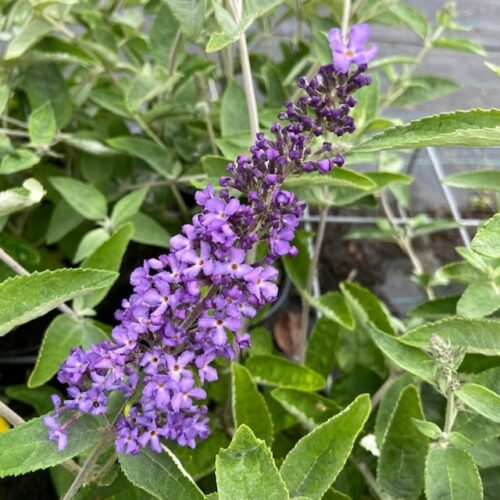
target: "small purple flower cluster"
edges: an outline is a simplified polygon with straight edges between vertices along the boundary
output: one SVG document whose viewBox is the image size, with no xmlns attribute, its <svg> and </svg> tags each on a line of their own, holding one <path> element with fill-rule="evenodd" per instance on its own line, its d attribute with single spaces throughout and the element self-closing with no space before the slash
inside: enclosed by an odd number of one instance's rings
<svg viewBox="0 0 500 500">
<path fill-rule="evenodd" d="M 197 439 L 205 439 L 209 433 L 204 383 L 217 380 L 216 358 L 234 359 L 236 351 L 250 347 L 250 336 L 241 330 L 260 308 L 276 299 L 278 270 L 271 264 L 279 257 L 296 255 L 297 249 L 291 244 L 305 205 L 292 193 L 281 188 L 288 175 L 316 170 L 323 174 L 344 161 L 328 141 L 315 146 L 317 138 L 329 132 L 338 136 L 355 130 L 349 110 L 357 102 L 350 95 L 371 80 L 364 73 L 367 65 L 359 66 L 351 72 L 340 72 L 331 64 L 322 67 L 312 80 L 299 79 L 299 86 L 308 93 L 296 103 L 286 102 L 286 111 L 278 116 L 288 123 L 283 127 L 277 122 L 272 127 L 273 141 L 260 132 L 250 150 L 251 156 L 240 155 L 234 164 L 228 164 L 229 177 L 220 178 L 221 188 L 217 193 L 211 185 L 196 193 L 196 201 L 202 209 L 170 242 L 170 253 L 148 260 L 131 274 L 133 293 L 115 314 L 119 324 L 112 330 L 112 339 L 95 344 L 88 350 L 75 348 L 59 370 L 58 381 L 68 385 L 68 398 L 62 403 L 54 396 L 55 414 L 44 418 L 51 438 L 61 450 L 65 447 L 67 426 L 82 414 L 102 415 L 107 411 L 110 392 L 120 391 L 127 402 L 115 421 L 117 451 L 132 454 L 147 446 L 158 452 L 162 451 L 161 438 L 176 441 L 179 445 L 194 447 Z M 248 252 L 257 244 L 266 245 L 266 255 L 256 263 L 246 261 Z M 60 424 L 61 410 L 74 410 L 71 418 Z M 240 191 L 241 198 L 232 196 L 228 187 Z"/>
</svg>

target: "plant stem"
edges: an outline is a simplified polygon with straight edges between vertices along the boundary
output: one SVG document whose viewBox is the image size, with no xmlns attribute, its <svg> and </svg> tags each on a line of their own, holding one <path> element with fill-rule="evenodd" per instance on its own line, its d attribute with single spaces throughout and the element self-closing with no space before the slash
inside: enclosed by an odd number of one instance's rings
<svg viewBox="0 0 500 500">
<path fill-rule="evenodd" d="M 69 500 L 73 498 L 81 487 L 87 480 L 94 466 L 110 439 L 110 434 L 107 432 L 103 432 L 102 436 L 84 463 L 80 471 L 64 496 L 62 500 Z"/>
<path fill-rule="evenodd" d="M 367 484 L 376 498 L 382 498 L 381 492 L 380 492 L 377 481 L 368 467 L 364 462 L 358 461 L 353 461 L 354 465 L 358 470 L 361 474 L 365 480 Z"/>
<path fill-rule="evenodd" d="M 14 427 L 25 423 L 25 420 L 1 401 L 0 402 L 0 415 L 4 418 Z M 80 472 L 80 468 L 77 463 L 70 459 L 60 464 L 70 472 L 75 475 Z"/>
<path fill-rule="evenodd" d="M 18 275 L 29 275 L 30 273 L 20 264 L 8 254 L 0 247 L 0 260 L 5 264 Z M 58 306 L 59 310 L 65 314 L 75 317 L 79 317 L 78 316 L 75 311 L 64 303 L 63 303 Z"/>
<path fill-rule="evenodd" d="M 416 275 L 421 275 L 425 270 L 423 265 L 415 250 L 410 236 L 406 235 L 402 236 L 399 235 L 399 230 L 395 215 L 391 208 L 385 191 L 382 191 L 380 197 L 383 210 L 393 230 L 394 236 L 399 246 L 407 255 L 411 262 Z M 429 299 L 431 300 L 435 298 L 434 292 L 430 286 L 426 286 L 425 291 Z"/>
<path fill-rule="evenodd" d="M 245 32 L 243 33 L 239 40 L 239 55 L 243 78 L 244 89 L 245 93 L 251 133 L 253 140 L 259 131 L 259 123 L 256 98 L 254 88 L 248 50 Z M 229 5 L 236 22 L 240 22 L 242 15 L 242 7 L 241 0 L 229 0 Z"/>
<path fill-rule="evenodd" d="M 343 7 L 342 23 L 341 28 L 342 34 L 344 41 L 344 43 L 347 43 L 348 39 L 349 24 L 351 11 L 351 0 L 344 0 Z"/>
<path fill-rule="evenodd" d="M 328 206 L 320 207 L 318 228 L 316 236 L 314 251 L 308 272 L 306 282 L 306 292 L 310 293 L 312 285 L 319 261 L 323 241 L 327 222 L 328 212 Z M 302 311 L 300 331 L 301 338 L 299 340 L 299 358 L 302 363 L 305 358 L 306 345 L 309 326 L 310 305 L 306 299 L 302 298 Z"/>
</svg>

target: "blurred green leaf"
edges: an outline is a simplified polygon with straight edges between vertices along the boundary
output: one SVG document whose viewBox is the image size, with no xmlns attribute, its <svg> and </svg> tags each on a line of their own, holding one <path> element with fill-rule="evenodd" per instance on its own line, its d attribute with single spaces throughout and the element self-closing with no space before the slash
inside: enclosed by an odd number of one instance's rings
<svg viewBox="0 0 500 500">
<path fill-rule="evenodd" d="M 41 386 L 52 378 L 57 372 L 64 361 L 70 353 L 71 349 L 78 346 L 87 349 L 94 343 L 101 341 L 107 338 L 105 334 L 88 320 L 82 320 L 66 315 L 58 315 L 50 324 L 45 333 L 38 353 L 38 357 L 34 368 L 27 383 L 29 388 L 35 388 Z"/>
<path fill-rule="evenodd" d="M 86 233 L 80 241 L 76 250 L 73 260 L 74 263 L 78 263 L 82 261 L 88 257 L 93 253 L 104 243 L 109 239 L 110 235 L 105 229 L 101 228 L 96 228 Z"/>
<path fill-rule="evenodd" d="M 481 44 L 476 41 L 467 38 L 445 37 L 440 37 L 432 43 L 434 47 L 447 49 L 456 51 L 472 53 L 482 56 L 487 56 L 486 52 Z"/>
<path fill-rule="evenodd" d="M 9 190 L 0 191 L 0 217 L 16 212 L 40 202 L 43 197 L 46 193 L 42 185 L 35 178 L 29 178 L 23 182 L 22 187 L 7 189 Z"/>
<path fill-rule="evenodd" d="M 500 258 L 500 214 L 495 214 L 495 215 L 479 227 L 477 232 L 471 244 L 471 248 L 478 253 L 491 258 Z"/>
<path fill-rule="evenodd" d="M 54 30 L 53 25 L 42 19 L 37 19 L 35 18 L 25 25 L 21 31 L 12 39 L 8 46 L 4 56 L 6 60 L 13 59 L 20 56 L 38 41 Z"/>
<path fill-rule="evenodd" d="M 495 191 L 500 191 L 500 170 L 478 170 L 480 171 L 466 172 L 462 172 L 444 177 L 443 182 L 450 186 L 458 188 L 473 189 Z"/>
<path fill-rule="evenodd" d="M 326 381 L 321 375 L 306 367 L 277 356 L 267 355 L 262 355 L 258 356 L 253 356 L 246 361 L 246 367 L 254 377 L 255 381 L 259 384 L 271 386 L 286 387 L 307 390 L 318 390 L 324 387 Z"/>
<path fill-rule="evenodd" d="M 148 192 L 148 188 L 143 188 L 129 193 L 120 199 L 113 208 L 111 215 L 111 220 L 114 227 L 117 227 L 133 218 L 138 213 L 145 198 Z"/>
<path fill-rule="evenodd" d="M 32 144 L 37 146 L 42 145 L 49 145 L 53 140 L 57 131 L 56 119 L 50 101 L 47 101 L 41 106 L 33 110 L 28 120 L 28 129 L 31 141 Z"/>
<path fill-rule="evenodd" d="M 132 238 L 133 241 L 162 248 L 168 248 L 170 237 L 170 235 L 167 230 L 162 227 L 159 223 L 149 216 L 141 212 L 140 212 L 132 217 L 131 221 L 134 226 L 134 234 Z"/>
<path fill-rule="evenodd" d="M 83 182 L 79 180 L 67 177 L 51 177 L 50 182 L 59 193 L 70 206 L 84 217 L 91 220 L 101 220 L 106 218 L 107 214 L 107 203 L 106 199 L 102 193 L 90 184 Z"/>
<path fill-rule="evenodd" d="M 36 165 L 40 162 L 40 157 L 31 151 L 27 149 L 19 149 L 15 151 L 15 154 L 6 154 L 2 159 L 0 166 L 0 174 L 4 175 L 18 172 L 24 170 L 28 169 Z"/>
</svg>

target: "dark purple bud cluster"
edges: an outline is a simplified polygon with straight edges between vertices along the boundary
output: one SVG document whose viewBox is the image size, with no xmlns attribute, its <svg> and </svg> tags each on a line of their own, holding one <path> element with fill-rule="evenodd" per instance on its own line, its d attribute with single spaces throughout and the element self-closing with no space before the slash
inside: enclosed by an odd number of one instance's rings
<svg viewBox="0 0 500 500">
<path fill-rule="evenodd" d="M 287 121 L 285 126 L 275 123 L 272 127 L 273 141 L 260 132 L 250 150 L 251 156 L 239 156 L 236 162 L 227 166 L 230 176 L 220 179 L 221 188 L 217 193 L 211 185 L 196 193 L 196 201 L 202 209 L 170 242 L 170 253 L 146 261 L 130 275 L 133 293 L 115 314 L 119 324 L 112 330 L 112 338 L 94 345 L 88 350 L 74 349 L 59 371 L 58 380 L 68 386 L 68 397 L 63 403 L 55 396 L 56 414 L 44 418 L 51 438 L 62 449 L 66 446 L 66 427 L 82 414 L 102 415 L 107 411 L 110 392 L 119 391 L 127 402 L 114 423 L 117 451 L 132 454 L 147 446 L 158 452 L 162 451 L 161 439 L 176 441 L 179 445 L 194 447 L 197 439 L 205 439 L 210 432 L 204 384 L 217 380 L 218 374 L 214 364 L 216 358 L 234 359 L 236 351 L 250 347 L 250 336 L 241 330 L 260 308 L 276 299 L 278 270 L 271 264 L 280 256 L 296 254 L 297 249 L 291 244 L 305 205 L 292 193 L 281 188 L 287 176 L 311 170 L 327 172 L 335 165 L 343 165 L 343 157 L 333 152 L 332 143 L 321 142 L 316 146 L 317 138 L 328 133 L 340 135 L 354 131 L 354 125 L 348 111 L 356 103 L 350 94 L 371 80 L 363 74 L 367 66 L 361 66 L 349 73 L 340 73 L 328 64 L 309 83 L 302 77 L 298 85 L 308 93 L 295 104 L 288 102 L 280 118 Z M 247 262 L 247 253 L 258 244 L 266 245 L 267 254 L 258 262 Z M 61 411 L 72 411 L 71 417 L 60 424 Z M 231 195 L 228 186 L 241 192 L 240 199 Z"/>
</svg>

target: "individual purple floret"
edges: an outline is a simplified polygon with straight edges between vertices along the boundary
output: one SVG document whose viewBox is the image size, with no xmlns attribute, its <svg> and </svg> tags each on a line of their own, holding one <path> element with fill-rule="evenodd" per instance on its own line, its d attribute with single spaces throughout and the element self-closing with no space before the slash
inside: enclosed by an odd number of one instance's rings
<svg viewBox="0 0 500 500">
<path fill-rule="evenodd" d="M 332 29 L 330 40 L 334 49 L 334 64 L 324 65 L 310 81 L 303 77 L 297 81 L 304 94 L 297 102 L 287 101 L 279 119 L 271 128 L 271 137 L 258 133 L 248 155 L 241 155 L 228 166 L 229 176 L 221 178 L 219 191 L 210 185 L 196 193 L 196 201 L 202 210 L 170 242 L 170 252 L 147 260 L 131 274 L 132 295 L 124 300 L 115 315 L 118 322 L 110 338 L 87 349 L 75 348 L 59 370 L 58 381 L 68 385 L 68 397 L 63 403 L 54 396 L 55 414 L 44 418 L 50 437 L 62 449 L 66 446 L 68 425 L 84 414 L 101 415 L 107 411 L 110 393 L 119 391 L 124 399 L 123 409 L 113 423 L 116 433 L 115 444 L 118 452 L 136 454 L 145 446 L 161 453 L 163 440 L 175 441 L 180 446 L 195 447 L 197 440 L 206 438 L 210 432 L 204 385 L 219 379 L 215 363 L 217 358 L 234 359 L 236 352 L 250 347 L 250 335 L 241 329 L 262 307 L 276 299 L 278 271 L 272 264 L 280 257 L 297 255 L 293 240 L 305 205 L 294 194 L 281 188 L 287 176 L 314 171 L 323 174 L 344 163 L 344 158 L 330 141 L 332 137 L 354 132 L 355 128 L 350 112 L 356 101 L 351 94 L 372 81 L 366 73 L 366 63 L 374 56 L 373 48 L 363 52 L 368 33 L 366 25 L 352 27 L 347 51 Z M 247 254 L 258 243 L 266 248 L 265 255 L 256 262 L 247 262 Z M 60 424 L 62 411 L 69 411 L 72 415 Z M 340 46 L 344 59 L 336 56 Z"/>
<path fill-rule="evenodd" d="M 352 64 L 361 65 L 366 65 L 374 58 L 377 52 L 377 47 L 373 45 L 366 46 L 370 36 L 370 27 L 366 24 L 358 24 L 353 26 L 349 32 L 348 38 L 348 42 L 344 43 L 340 29 L 336 28 L 331 29 L 328 34 L 328 38 L 331 49 L 333 53 L 333 62 L 336 70 L 341 73 L 347 73 Z"/>
</svg>

